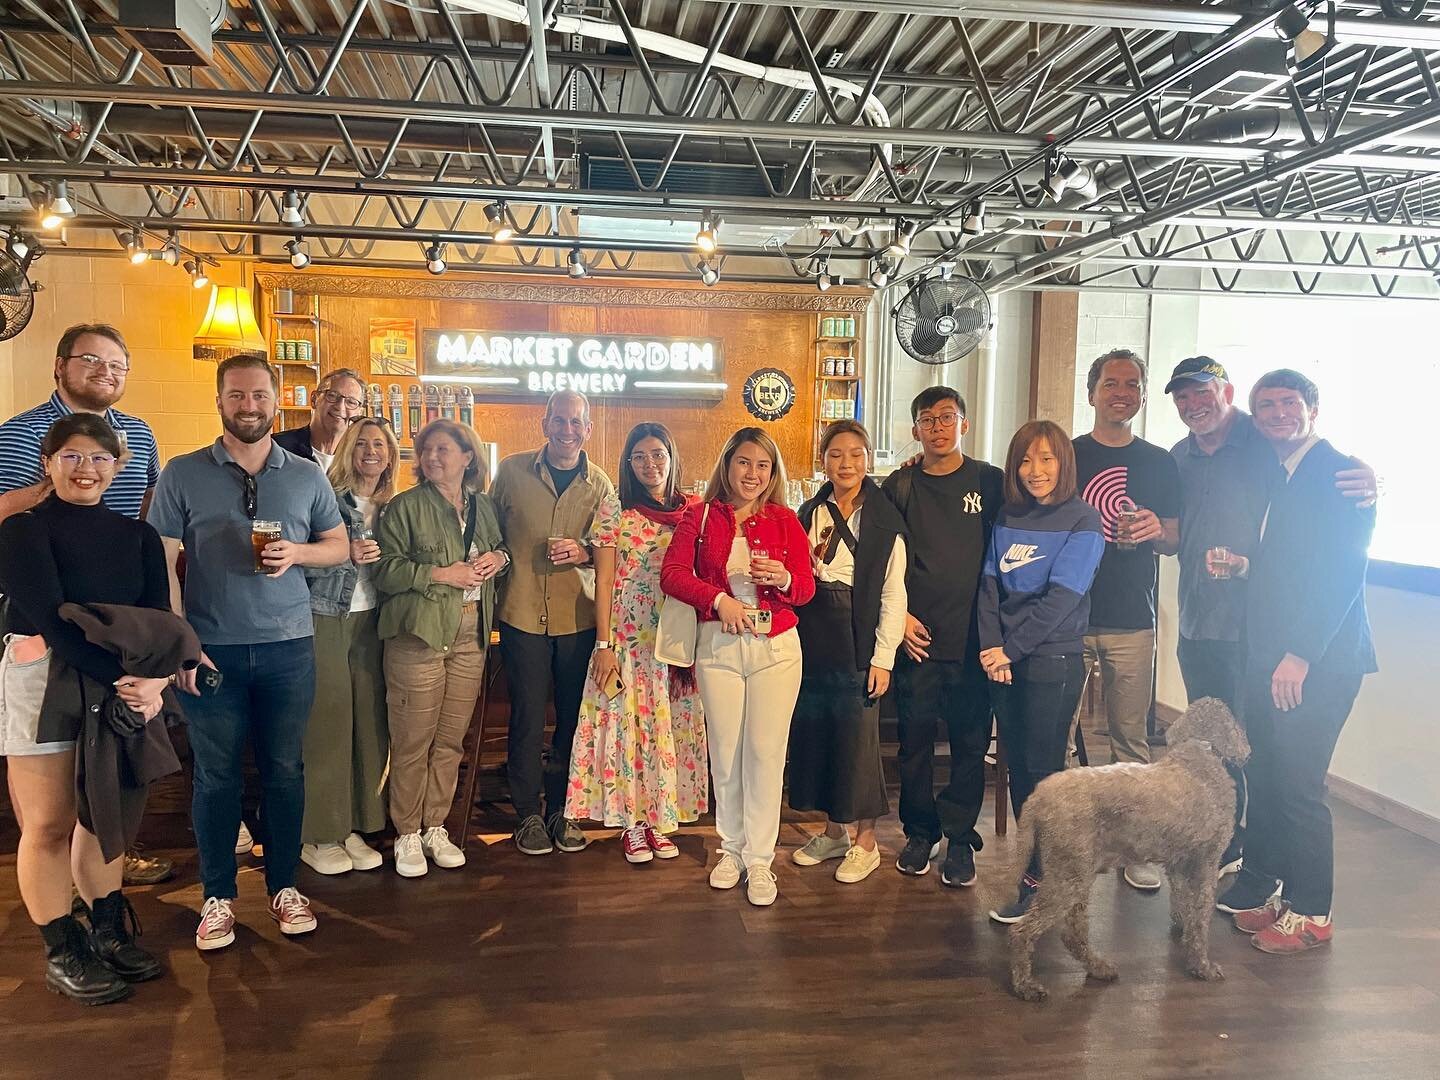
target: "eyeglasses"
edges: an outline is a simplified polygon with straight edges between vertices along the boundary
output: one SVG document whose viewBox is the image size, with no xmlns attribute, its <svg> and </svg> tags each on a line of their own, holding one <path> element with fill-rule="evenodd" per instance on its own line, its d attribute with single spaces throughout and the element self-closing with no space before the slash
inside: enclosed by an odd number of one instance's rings
<svg viewBox="0 0 1440 1080">
<path fill-rule="evenodd" d="M 941 414 L 918 418 L 917 424 L 920 428 L 926 430 L 947 429 L 955 426 L 963 417 L 959 412 L 948 412 Z"/>
<path fill-rule="evenodd" d="M 73 359 L 81 361 L 88 368 L 92 370 L 98 370 L 103 367 L 113 374 L 126 374 L 130 369 L 130 363 L 124 360 L 118 361 L 108 360 L 91 353 L 83 354 L 69 354 L 62 358 L 68 360 Z"/>
<path fill-rule="evenodd" d="M 663 449 L 647 452 L 636 452 L 631 454 L 629 460 L 632 465 L 639 466 L 649 462 L 659 465 L 669 460 L 669 453 Z"/>
<path fill-rule="evenodd" d="M 87 462 L 95 469 L 102 470 L 114 465 L 117 460 L 116 456 L 107 452 L 100 452 L 89 454 L 84 454 L 73 451 L 66 451 L 55 454 L 56 460 L 69 469 L 76 469 Z"/>
<path fill-rule="evenodd" d="M 361 409 L 364 405 L 363 401 L 353 397 L 345 396 L 335 391 L 328 389 L 321 391 L 321 395 L 329 404 L 339 404 L 343 403 L 352 409 Z"/>
</svg>

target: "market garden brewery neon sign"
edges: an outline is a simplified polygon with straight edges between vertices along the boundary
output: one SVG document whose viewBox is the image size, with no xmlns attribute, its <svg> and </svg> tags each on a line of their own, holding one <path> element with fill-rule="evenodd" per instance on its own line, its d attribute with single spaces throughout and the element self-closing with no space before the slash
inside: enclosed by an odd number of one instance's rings
<svg viewBox="0 0 1440 1080">
<path fill-rule="evenodd" d="M 425 330 L 422 349 L 424 368 L 423 381 L 473 385 L 478 396 L 546 396 L 559 390 L 574 390 L 593 397 L 676 397 L 720 400 L 726 391 L 720 341 L 700 339 L 672 339 L 635 336 L 504 333 L 464 330 Z"/>
</svg>

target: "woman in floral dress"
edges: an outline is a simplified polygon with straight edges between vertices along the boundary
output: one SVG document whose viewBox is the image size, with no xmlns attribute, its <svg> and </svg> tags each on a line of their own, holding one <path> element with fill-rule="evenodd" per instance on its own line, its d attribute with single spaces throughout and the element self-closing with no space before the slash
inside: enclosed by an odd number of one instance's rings
<svg viewBox="0 0 1440 1080">
<path fill-rule="evenodd" d="M 690 670 L 672 670 L 653 656 L 660 601 L 659 572 L 675 526 L 693 498 L 679 492 L 680 464 L 671 434 L 662 424 L 642 423 L 629 432 L 621 455 L 618 492 L 603 500 L 597 512 L 591 538 L 597 571 L 596 594 L 597 639 L 572 750 L 565 814 L 570 819 L 588 818 L 623 830 L 623 851 L 628 862 L 641 863 L 678 856 L 678 848 L 665 836 L 708 810 L 708 775 L 705 727 L 699 695 Z"/>
</svg>

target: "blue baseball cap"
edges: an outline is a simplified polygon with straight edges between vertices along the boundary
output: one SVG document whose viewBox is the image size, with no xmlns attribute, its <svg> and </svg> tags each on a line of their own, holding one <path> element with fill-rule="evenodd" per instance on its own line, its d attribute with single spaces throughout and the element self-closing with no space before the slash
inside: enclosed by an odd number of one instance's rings
<svg viewBox="0 0 1440 1080">
<path fill-rule="evenodd" d="M 1163 390 L 1166 395 L 1173 393 L 1180 384 L 1187 381 L 1196 382 L 1207 382 L 1216 379 L 1230 381 L 1226 369 L 1218 362 L 1208 356 L 1197 356 L 1183 360 L 1174 368 L 1170 379 Z"/>
</svg>

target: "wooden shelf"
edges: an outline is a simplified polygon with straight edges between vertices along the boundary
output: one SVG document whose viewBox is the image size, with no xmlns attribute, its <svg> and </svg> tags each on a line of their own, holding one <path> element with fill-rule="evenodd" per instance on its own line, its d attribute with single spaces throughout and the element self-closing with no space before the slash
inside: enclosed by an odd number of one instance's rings
<svg viewBox="0 0 1440 1080">
<path fill-rule="evenodd" d="M 318 324 L 320 320 L 318 314 L 310 313 L 287 313 L 271 312 L 270 317 L 278 321 L 302 321 L 314 324 Z"/>
<path fill-rule="evenodd" d="M 280 407 L 282 411 L 299 411 L 308 412 L 312 411 L 312 406 L 307 404 L 303 406 L 285 405 L 281 405 Z"/>
<path fill-rule="evenodd" d="M 822 382 L 841 382 L 845 383 L 852 382 L 860 382 L 860 376 L 832 376 L 818 375 L 818 380 Z"/>
<path fill-rule="evenodd" d="M 319 364 L 314 361 L 308 361 L 272 359 L 271 363 L 277 366 L 296 366 L 309 368 L 315 370 L 319 370 Z"/>
<path fill-rule="evenodd" d="M 860 339 L 852 337 L 821 337 L 814 340 L 816 344 L 836 343 L 837 344 L 858 344 Z"/>
</svg>

